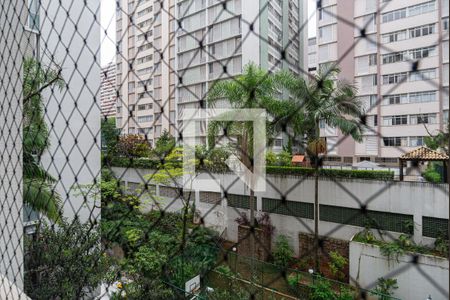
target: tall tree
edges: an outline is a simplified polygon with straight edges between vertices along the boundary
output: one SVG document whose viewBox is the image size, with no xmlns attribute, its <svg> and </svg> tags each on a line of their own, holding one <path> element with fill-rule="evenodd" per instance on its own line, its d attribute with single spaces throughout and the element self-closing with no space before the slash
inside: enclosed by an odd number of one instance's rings
<svg viewBox="0 0 450 300">
<path fill-rule="evenodd" d="M 306 80 L 301 77 L 296 77 L 289 73 L 284 73 L 284 85 L 291 95 L 290 99 L 288 116 L 284 116 L 284 122 L 288 123 L 296 136 L 302 143 L 315 168 L 315 249 L 316 247 L 315 267 L 319 272 L 319 260 L 318 256 L 319 244 L 319 213 L 318 182 L 320 163 L 320 153 L 316 150 L 320 140 L 320 121 L 324 122 L 330 126 L 338 129 L 345 135 L 350 136 L 357 141 L 361 141 L 364 127 L 361 123 L 361 118 L 364 113 L 362 102 L 356 96 L 357 92 L 355 87 L 348 83 L 336 79 L 340 71 L 337 67 L 333 66 L 332 68 L 325 69 L 310 80 Z"/>
<path fill-rule="evenodd" d="M 448 156 L 450 153 L 449 143 L 450 137 L 450 123 L 446 125 L 446 130 L 441 130 L 434 135 L 430 132 L 426 126 L 425 127 L 429 135 L 428 137 L 425 137 L 424 141 L 427 147 L 433 150 L 439 150 L 445 152 Z"/>
<path fill-rule="evenodd" d="M 245 66 L 242 74 L 231 80 L 224 80 L 215 82 L 208 94 L 208 104 L 213 109 L 219 100 L 227 100 L 233 109 L 253 109 L 260 108 L 265 109 L 271 120 L 283 110 L 283 104 L 276 98 L 282 88 L 282 80 L 278 74 L 270 74 L 252 63 Z M 217 141 L 217 137 L 222 130 L 229 137 L 235 137 L 237 141 L 237 146 L 240 159 L 245 166 L 249 171 L 253 172 L 253 159 L 254 151 L 258 150 L 253 148 L 253 123 L 250 121 L 210 121 L 208 129 L 208 139 L 210 148 L 213 148 Z M 254 190 L 250 189 L 249 205 L 250 209 L 250 226 L 255 228 L 255 207 L 256 203 Z M 268 122 L 267 134 L 270 139 L 275 133 L 275 126 Z M 255 241 L 254 236 L 250 236 L 251 252 L 253 258 L 255 254 Z"/>
<path fill-rule="evenodd" d="M 100 243 L 99 225 L 83 224 L 76 218 L 73 222 L 61 221 L 56 228 L 43 222 L 38 228 L 36 238 L 25 237 L 25 262 L 26 270 L 24 278 L 26 294 L 33 299 L 89 299 L 104 279 L 109 266 L 108 258 L 103 255 L 103 250 Z"/>
<path fill-rule="evenodd" d="M 120 129 L 116 127 L 116 120 L 114 117 L 106 118 L 102 119 L 101 126 L 101 130 L 102 150 L 108 155 L 113 155 L 116 153 L 118 141 L 119 139 Z"/>
<path fill-rule="evenodd" d="M 58 87 L 62 89 L 64 83 L 60 75 L 60 72 L 44 66 L 33 58 L 28 58 L 24 60 L 23 99 L 23 151 L 24 201 L 34 210 L 42 213 L 54 222 L 60 220 L 61 199 L 54 187 L 56 179 L 49 174 L 40 164 L 40 158 L 43 153 L 49 146 L 49 131 L 44 118 L 45 107 L 43 102 L 42 91 L 48 88 Z"/>
</svg>

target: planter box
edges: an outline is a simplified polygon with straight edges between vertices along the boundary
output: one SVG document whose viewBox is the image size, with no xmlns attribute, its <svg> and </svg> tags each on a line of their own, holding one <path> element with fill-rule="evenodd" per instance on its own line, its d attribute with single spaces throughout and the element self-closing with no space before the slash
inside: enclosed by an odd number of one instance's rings
<svg viewBox="0 0 450 300">
<path fill-rule="evenodd" d="M 397 279 L 397 284 L 399 288 L 395 290 L 393 296 L 402 299 L 426 299 L 430 295 L 433 300 L 448 299 L 449 265 L 448 259 L 441 257 L 416 253 L 407 254 L 399 257 L 398 262 L 395 258 L 388 261 L 387 257 L 381 254 L 379 246 L 352 241 L 350 243 L 350 276 L 363 288 L 370 287 L 374 287 L 378 278 L 383 277 L 387 278 L 389 274 L 394 273 L 393 278 Z M 412 262 L 413 256 L 417 256 L 418 260 L 417 266 Z"/>
<path fill-rule="evenodd" d="M 255 239 L 255 259 L 267 261 L 271 255 L 271 237 L 264 233 L 264 230 L 260 228 L 256 228 L 253 235 L 250 231 L 250 226 L 240 225 L 238 227 L 238 243 L 237 248 L 238 254 L 243 256 L 252 257 L 251 249 L 251 245 L 252 235 Z"/>
</svg>

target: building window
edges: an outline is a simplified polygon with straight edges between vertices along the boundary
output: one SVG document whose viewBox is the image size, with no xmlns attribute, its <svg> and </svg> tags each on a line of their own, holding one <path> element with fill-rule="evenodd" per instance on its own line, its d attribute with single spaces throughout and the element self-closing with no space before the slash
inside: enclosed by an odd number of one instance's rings
<svg viewBox="0 0 450 300">
<path fill-rule="evenodd" d="M 407 141 L 408 141 L 407 137 L 384 137 L 383 139 L 383 143 L 385 147 L 394 147 L 407 146 Z"/>
<path fill-rule="evenodd" d="M 323 120 L 319 120 L 319 128 L 324 129 L 326 126 L 326 122 Z"/>
<path fill-rule="evenodd" d="M 377 95 L 369 95 L 369 103 L 370 107 L 373 107 L 377 105 Z"/>
<path fill-rule="evenodd" d="M 442 27 L 444 31 L 448 31 L 449 27 L 449 17 L 445 17 L 447 18 L 443 18 L 442 23 Z"/>
<path fill-rule="evenodd" d="M 369 58 L 369 66 L 373 66 L 377 65 L 377 54 L 371 54 L 367 57 Z"/>
<path fill-rule="evenodd" d="M 411 103 L 415 103 L 432 102 L 436 101 L 436 91 L 427 91 L 423 92 L 419 92 L 411 93 L 409 95 L 409 102 Z"/>
<path fill-rule="evenodd" d="M 393 74 L 383 75 L 383 83 L 384 85 L 389 84 L 397 84 L 407 80 L 407 73 L 405 72 L 401 73 L 397 73 Z"/>
<path fill-rule="evenodd" d="M 400 30 L 402 31 L 398 31 L 385 34 L 382 35 L 382 39 L 383 43 L 390 43 L 399 41 L 404 40 L 407 38 L 407 30 Z"/>
<path fill-rule="evenodd" d="M 436 69 L 427 69 L 425 70 L 421 70 L 414 72 L 410 72 L 410 81 L 417 81 L 435 79 L 436 77 Z"/>
<path fill-rule="evenodd" d="M 29 15 L 28 16 L 28 24 L 27 24 L 30 29 L 38 31 L 39 30 L 40 22 L 39 10 L 40 6 L 39 0 L 29 0 L 29 4 L 28 11 Z"/>
<path fill-rule="evenodd" d="M 435 113 L 431 113 L 429 114 L 423 114 L 411 115 L 410 118 L 410 124 L 414 125 L 417 124 L 436 124 L 437 122 L 437 114 Z"/>
<path fill-rule="evenodd" d="M 429 2 L 423 3 L 416 5 L 408 7 L 408 16 L 414 16 L 427 13 L 435 10 L 436 9 L 436 5 L 435 1 L 431 1 Z"/>
<path fill-rule="evenodd" d="M 405 57 L 406 52 L 404 50 L 403 52 L 399 52 L 386 54 L 382 56 L 382 60 L 383 64 L 388 64 L 392 63 L 401 62 L 406 60 L 406 55 Z"/>
<path fill-rule="evenodd" d="M 152 109 L 153 106 L 152 103 L 147 103 L 149 104 L 140 104 L 137 106 L 138 110 L 138 111 Z"/>
<path fill-rule="evenodd" d="M 435 24 L 430 24 L 422 26 L 421 26 L 409 29 L 409 34 L 410 38 L 415 38 L 432 34 L 436 32 L 436 29 Z"/>
<path fill-rule="evenodd" d="M 375 74 L 371 75 L 361 77 L 361 81 L 362 85 L 364 88 L 368 88 L 372 87 L 377 86 L 377 75 Z"/>
<path fill-rule="evenodd" d="M 406 125 L 408 124 L 408 116 L 406 115 L 398 115 L 396 116 L 391 116 L 383 117 L 383 125 L 386 126 Z"/>
<path fill-rule="evenodd" d="M 128 91 L 129 93 L 133 93 L 135 89 L 135 83 L 133 82 L 129 82 L 128 85 Z"/>
<path fill-rule="evenodd" d="M 408 101 L 408 94 L 397 94 L 393 95 L 389 95 L 383 96 L 383 104 L 386 105 L 391 105 L 396 104 L 407 103 Z"/>
<path fill-rule="evenodd" d="M 382 22 L 385 23 L 393 21 L 400 19 L 405 18 L 407 14 L 407 12 L 406 8 L 403 8 L 401 9 L 385 13 L 382 16 Z"/>
<path fill-rule="evenodd" d="M 403 104 L 406 103 L 421 103 L 432 102 L 436 101 L 436 91 L 425 91 L 423 92 L 417 92 L 406 94 L 399 94 L 387 95 L 383 96 L 383 105 Z"/>
<path fill-rule="evenodd" d="M 151 133 L 152 127 L 146 127 L 144 128 L 138 128 L 138 134 L 147 135 L 149 135 Z"/>
<path fill-rule="evenodd" d="M 370 157 L 359 157 L 358 159 L 360 162 L 365 161 L 371 161 Z"/>
<path fill-rule="evenodd" d="M 432 47 L 428 47 L 410 50 L 409 53 L 409 57 L 414 60 L 420 59 L 422 58 L 435 56 L 437 54 L 436 51 L 436 47 L 434 46 L 430 46 Z"/>
<path fill-rule="evenodd" d="M 144 116 L 138 116 L 137 120 L 139 124 L 140 123 L 151 122 L 153 121 L 153 115 L 148 115 Z"/>
<path fill-rule="evenodd" d="M 418 137 L 410 137 L 410 141 L 409 145 L 410 147 L 414 147 L 423 146 L 424 144 L 424 138 L 420 136 Z"/>
</svg>

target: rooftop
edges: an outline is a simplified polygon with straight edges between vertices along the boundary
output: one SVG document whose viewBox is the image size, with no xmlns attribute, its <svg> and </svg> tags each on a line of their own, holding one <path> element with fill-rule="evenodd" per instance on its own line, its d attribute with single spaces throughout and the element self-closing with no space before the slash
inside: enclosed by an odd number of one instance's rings
<svg viewBox="0 0 450 300">
<path fill-rule="evenodd" d="M 449 156 L 444 153 L 433 150 L 422 146 L 422 147 L 416 149 L 400 156 L 400 160 L 416 160 L 429 161 L 448 160 Z"/>
</svg>

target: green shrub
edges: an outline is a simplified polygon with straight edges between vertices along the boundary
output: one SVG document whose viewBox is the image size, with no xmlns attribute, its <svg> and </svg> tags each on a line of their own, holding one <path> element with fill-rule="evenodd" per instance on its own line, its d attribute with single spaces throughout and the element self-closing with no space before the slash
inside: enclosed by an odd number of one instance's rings
<svg viewBox="0 0 450 300">
<path fill-rule="evenodd" d="M 437 237 L 434 244 L 434 249 L 438 252 L 442 254 L 442 256 L 447 257 L 448 257 L 449 251 L 449 247 L 448 240 L 445 233 L 440 232 Z"/>
<path fill-rule="evenodd" d="M 275 153 L 271 151 L 267 151 L 266 154 L 266 165 L 271 166 L 275 165 L 277 161 L 277 157 Z"/>
<path fill-rule="evenodd" d="M 301 277 L 299 273 L 293 273 L 295 272 L 291 273 L 290 273 L 287 278 L 288 285 L 295 290 L 296 288 L 297 290 Z"/>
<path fill-rule="evenodd" d="M 226 161 L 229 157 L 231 153 L 230 152 L 226 147 L 221 147 L 217 148 L 214 148 L 208 151 L 207 157 L 205 161 L 205 165 L 206 169 L 210 171 L 210 172 L 223 173 L 227 172 L 229 169 L 226 163 Z"/>
<path fill-rule="evenodd" d="M 275 245 L 275 248 L 272 254 L 273 255 L 274 263 L 279 266 L 285 268 L 289 266 L 292 261 L 292 258 L 294 254 L 294 252 L 290 246 L 287 237 L 283 235 L 279 235 L 277 238 Z"/>
<path fill-rule="evenodd" d="M 166 130 L 164 130 L 159 138 L 156 140 L 155 147 L 154 151 L 159 158 L 163 158 L 169 154 L 175 147 L 176 145 L 176 141 L 174 137 Z"/>
<path fill-rule="evenodd" d="M 335 278 L 341 281 L 345 280 L 345 274 L 343 270 L 348 263 L 348 259 L 339 254 L 337 251 L 331 251 L 330 254 L 330 260 L 329 267 L 332 274 Z"/>
<path fill-rule="evenodd" d="M 314 300 L 325 300 L 333 299 L 337 298 L 331 286 L 331 283 L 327 280 L 317 277 L 314 281 L 314 283 L 310 286 L 311 290 L 309 299 Z"/>
<path fill-rule="evenodd" d="M 292 162 L 292 156 L 289 152 L 282 150 L 277 156 L 277 165 L 282 166 L 291 166 Z"/>
<path fill-rule="evenodd" d="M 380 300 L 388 300 L 393 294 L 395 289 L 398 289 L 397 280 L 398 279 L 392 278 L 381 278 L 383 277 L 377 279 L 377 287 L 373 290 L 377 293 L 382 294 L 378 296 Z"/>
<path fill-rule="evenodd" d="M 434 170 L 432 170 L 430 169 L 423 173 L 423 176 L 427 182 L 436 183 L 440 183 L 442 182 L 441 175 L 437 172 Z"/>
<path fill-rule="evenodd" d="M 394 172 L 390 171 L 361 170 L 351 170 L 329 169 L 320 169 L 319 171 L 320 176 L 328 177 L 343 178 L 357 178 L 362 179 L 385 180 L 394 180 Z M 314 175 L 314 169 L 312 168 L 297 167 L 275 166 L 267 166 L 265 171 L 269 174 L 291 175 L 312 176 Z"/>
<path fill-rule="evenodd" d="M 151 155 L 151 148 L 149 143 L 147 139 L 140 135 L 134 134 L 124 135 L 120 136 L 116 147 L 119 154 L 128 157 L 147 157 Z"/>
<path fill-rule="evenodd" d="M 351 170 L 329 169 L 320 169 L 319 172 L 320 176 L 338 178 L 383 180 L 386 181 L 390 181 L 394 179 L 394 172 L 390 171 L 366 170 Z M 108 165 L 116 167 L 132 168 L 153 169 L 157 169 L 160 165 L 161 161 L 153 159 L 145 158 L 112 157 L 108 159 Z M 211 172 L 218 172 L 223 173 L 228 171 L 225 161 L 229 154 L 225 153 L 226 150 L 218 150 L 212 154 L 209 154 L 205 162 L 206 168 Z M 267 166 L 266 169 L 267 174 L 287 175 L 308 176 L 314 176 L 314 169 L 310 168 L 289 166 Z M 182 163 L 178 161 L 174 163 Z"/>
<path fill-rule="evenodd" d="M 73 222 L 61 221 L 57 227 L 42 222 L 37 229 L 36 238 L 25 236 L 24 258 L 25 262 L 24 285 L 26 294 L 32 299 L 88 299 L 103 281 L 111 263 L 110 259 L 103 255 L 103 250 L 99 241 L 100 237 L 97 226 L 91 226 L 89 222 L 82 224 L 75 218 Z"/>
<path fill-rule="evenodd" d="M 133 168 L 152 169 L 156 169 L 160 163 L 160 161 L 155 159 L 143 158 L 132 158 L 116 156 L 114 157 L 109 158 L 108 163 L 112 166 L 116 167 Z"/>
</svg>

